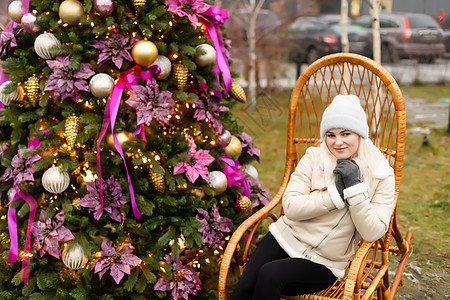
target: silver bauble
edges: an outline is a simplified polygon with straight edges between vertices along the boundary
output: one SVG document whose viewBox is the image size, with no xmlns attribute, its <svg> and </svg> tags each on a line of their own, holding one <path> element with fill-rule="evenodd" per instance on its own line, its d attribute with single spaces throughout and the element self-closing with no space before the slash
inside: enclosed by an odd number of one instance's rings
<svg viewBox="0 0 450 300">
<path fill-rule="evenodd" d="M 7 106 L 12 102 L 17 102 L 22 100 L 24 96 L 24 91 L 22 87 L 21 86 L 17 86 L 17 88 L 12 92 L 8 94 L 4 94 L 3 92 L 6 86 L 7 85 L 11 83 L 11 81 L 7 81 L 0 85 L 0 102 L 1 102 L 6 106 Z"/>
<path fill-rule="evenodd" d="M 49 169 L 45 171 L 42 177 L 42 184 L 43 186 L 48 192 L 56 194 L 61 193 L 66 190 L 70 183 L 70 178 L 68 173 L 63 171 L 58 167 L 54 166 Z"/>
<path fill-rule="evenodd" d="M 252 165 L 243 165 L 240 170 L 242 172 L 247 175 L 256 178 L 254 179 L 258 178 L 258 172 L 256 168 Z"/>
<path fill-rule="evenodd" d="M 159 80 L 163 80 L 167 78 L 170 74 L 171 73 L 172 65 L 170 59 L 165 56 L 161 55 L 158 55 L 155 61 L 152 65 L 157 65 L 160 67 L 161 71 L 161 72 L 156 78 Z"/>
<path fill-rule="evenodd" d="M 216 52 L 213 46 L 212 46 L 208 44 L 201 44 L 196 47 L 196 51 L 198 49 L 204 50 L 202 51 L 206 52 L 205 54 L 195 55 L 194 57 L 194 61 L 200 66 L 205 66 L 211 63 L 214 63 L 216 59 Z"/>
<path fill-rule="evenodd" d="M 17 23 L 20 23 L 22 18 L 22 1 L 16 0 L 10 3 L 8 7 L 8 14 L 11 20 L 12 20 Z"/>
<path fill-rule="evenodd" d="M 94 0 L 94 7 L 95 11 L 99 13 L 102 16 L 107 16 L 111 14 L 113 12 L 114 8 L 114 1 L 112 0 Z"/>
<path fill-rule="evenodd" d="M 89 83 L 90 90 L 93 95 L 98 98 L 107 98 L 114 87 L 114 79 L 109 75 L 105 73 L 98 73 L 92 77 Z"/>
<path fill-rule="evenodd" d="M 83 267 L 87 263 L 88 259 L 85 257 L 83 248 L 82 247 L 79 243 L 74 243 L 76 244 L 69 245 L 64 248 L 62 255 L 62 260 L 65 266 L 71 269 L 76 270 L 77 270 Z"/>
<path fill-rule="evenodd" d="M 42 58 L 45 59 L 53 59 L 56 55 L 56 51 L 55 51 L 57 47 L 61 46 L 61 42 L 51 33 L 44 32 L 37 37 L 34 43 L 34 49 L 37 55 Z"/>
<path fill-rule="evenodd" d="M 211 171 L 207 177 L 209 186 L 212 188 L 215 193 L 215 195 L 218 195 L 222 193 L 227 189 L 228 183 L 226 175 L 223 172 L 219 171 Z"/>
<path fill-rule="evenodd" d="M 25 31 L 32 34 L 38 32 L 40 29 L 35 23 L 37 19 L 37 17 L 36 13 L 26 13 L 21 19 L 21 24 L 24 30 Z"/>
<path fill-rule="evenodd" d="M 231 140 L 232 135 L 231 134 L 228 130 L 224 130 L 224 132 L 216 138 L 216 143 L 220 146 L 225 145 L 225 146 L 229 144 Z"/>
</svg>

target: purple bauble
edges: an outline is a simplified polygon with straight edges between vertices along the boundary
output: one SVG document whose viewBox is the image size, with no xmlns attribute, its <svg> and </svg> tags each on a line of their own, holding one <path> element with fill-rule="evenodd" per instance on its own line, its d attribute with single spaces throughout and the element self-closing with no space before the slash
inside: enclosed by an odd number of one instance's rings
<svg viewBox="0 0 450 300">
<path fill-rule="evenodd" d="M 35 25 L 35 21 L 37 20 L 37 16 L 36 13 L 28 13 L 21 17 L 21 24 L 23 28 L 23 30 L 29 33 L 35 33 L 39 31 L 40 29 L 39 27 Z"/>
<path fill-rule="evenodd" d="M 221 146 L 225 146 L 229 144 L 231 140 L 232 135 L 231 134 L 228 130 L 225 130 L 223 133 L 216 138 L 216 143 Z"/>
<path fill-rule="evenodd" d="M 106 16 L 110 15 L 113 11 L 114 9 L 114 5 L 113 0 L 94 0 L 94 9 L 102 16 Z"/>
</svg>

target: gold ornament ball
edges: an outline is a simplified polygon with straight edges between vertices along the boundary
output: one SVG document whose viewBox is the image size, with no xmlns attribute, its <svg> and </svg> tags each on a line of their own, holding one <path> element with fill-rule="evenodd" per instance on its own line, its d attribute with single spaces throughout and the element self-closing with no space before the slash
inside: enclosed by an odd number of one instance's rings
<svg viewBox="0 0 450 300">
<path fill-rule="evenodd" d="M 251 201 L 248 197 L 244 196 L 240 196 L 239 200 L 238 200 L 240 208 L 245 211 L 249 214 L 251 214 L 252 210 Z"/>
<path fill-rule="evenodd" d="M 124 143 L 130 141 L 131 139 L 131 134 L 125 131 L 121 131 L 123 132 L 116 133 L 117 138 L 120 145 L 123 146 Z M 112 134 L 109 134 L 106 139 L 107 140 L 107 144 L 113 149 L 115 149 L 114 143 L 114 139 Z"/>
<path fill-rule="evenodd" d="M 241 155 L 242 151 L 242 144 L 240 140 L 237 137 L 233 136 L 232 136 L 229 144 L 224 148 L 225 152 L 228 156 L 236 155 L 236 157 L 239 157 Z"/>
<path fill-rule="evenodd" d="M 134 60 L 137 64 L 144 66 L 149 66 L 154 63 L 157 58 L 158 54 L 158 50 L 156 46 L 153 42 L 146 40 L 140 40 L 134 45 L 132 49 L 132 53 L 131 53 Z"/>
<path fill-rule="evenodd" d="M 80 17 L 84 15 L 84 8 L 82 4 L 78 1 L 76 0 L 66 0 L 60 4 L 59 11 L 59 15 L 62 21 L 70 25 L 74 25 L 78 24 L 79 20 L 79 16 Z"/>
</svg>

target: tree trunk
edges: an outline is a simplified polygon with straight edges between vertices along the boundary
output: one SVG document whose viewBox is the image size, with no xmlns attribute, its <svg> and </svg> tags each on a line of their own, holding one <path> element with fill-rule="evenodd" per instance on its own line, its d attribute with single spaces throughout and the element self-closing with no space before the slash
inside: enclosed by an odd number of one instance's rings
<svg viewBox="0 0 450 300">
<path fill-rule="evenodd" d="M 348 20 L 348 0 L 341 0 L 341 18 L 340 22 L 341 28 L 341 42 L 342 52 L 350 52 L 347 28 Z"/>
<path fill-rule="evenodd" d="M 249 27 L 247 33 L 248 46 L 249 54 L 249 72 L 248 95 L 248 109 L 253 110 L 256 106 L 256 90 L 257 86 L 256 81 L 256 58 L 257 60 L 256 51 L 256 20 L 259 13 L 264 2 L 264 0 L 248 0 L 250 15 Z"/>
<path fill-rule="evenodd" d="M 372 21 L 373 43 L 373 57 L 374 61 L 380 64 L 381 64 L 381 46 L 380 31 L 379 18 L 379 14 L 380 0 L 371 0 L 371 14 L 373 22 Z"/>
</svg>

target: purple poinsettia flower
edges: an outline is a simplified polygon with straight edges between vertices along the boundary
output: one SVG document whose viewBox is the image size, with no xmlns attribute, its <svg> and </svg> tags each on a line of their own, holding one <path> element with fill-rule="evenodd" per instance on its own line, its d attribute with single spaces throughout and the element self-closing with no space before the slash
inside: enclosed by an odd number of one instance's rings
<svg viewBox="0 0 450 300">
<path fill-rule="evenodd" d="M 259 161 L 260 156 L 260 149 L 253 145 L 253 141 L 251 137 L 251 136 L 244 132 L 242 133 L 237 135 L 241 141 L 242 145 L 242 150 L 251 156 L 256 156 L 258 163 L 260 160 Z"/>
<path fill-rule="evenodd" d="M 22 28 L 19 28 L 21 29 L 10 31 L 2 31 L 0 35 L 0 57 L 5 55 L 17 46 L 17 39 L 18 35 L 22 32 Z"/>
<path fill-rule="evenodd" d="M 207 94 L 205 94 L 205 100 L 199 99 L 191 101 L 196 105 L 196 110 L 194 116 L 198 121 L 207 120 L 210 128 L 216 131 L 220 134 L 223 128 L 221 121 L 218 119 L 220 112 L 227 111 L 230 109 L 224 106 L 221 106 L 219 102 L 213 99 Z"/>
<path fill-rule="evenodd" d="M 154 118 L 162 125 L 164 124 L 168 124 L 169 120 L 168 116 L 175 112 L 173 108 L 175 102 L 172 98 L 172 93 L 168 91 L 159 91 L 159 86 L 155 79 L 147 79 L 146 86 L 138 85 L 132 86 L 133 95 L 125 102 L 129 105 L 137 109 L 137 125 L 148 123 Z"/>
<path fill-rule="evenodd" d="M 140 263 L 141 259 L 130 253 L 132 253 L 134 249 L 131 244 L 124 244 L 116 250 L 113 245 L 112 241 L 105 239 L 103 239 L 101 247 L 101 256 L 94 260 L 93 268 L 95 269 L 95 273 L 98 273 L 100 279 L 109 269 L 111 275 L 118 285 L 125 274 L 130 274 L 130 265 Z"/>
<path fill-rule="evenodd" d="M 83 91 L 89 92 L 90 90 L 87 79 L 95 74 L 94 68 L 88 63 L 81 63 L 76 70 L 69 67 L 70 55 L 58 55 L 55 60 L 47 60 L 47 63 L 54 73 L 50 76 L 44 89 L 46 91 L 54 91 L 54 98 L 61 96 L 62 101 L 66 98 L 71 98 L 74 102 L 78 102 L 82 90 Z"/>
<path fill-rule="evenodd" d="M 114 180 L 114 176 L 109 177 L 106 181 L 102 179 L 103 201 L 103 210 L 99 212 L 100 204 L 99 179 L 94 182 L 87 182 L 87 191 L 90 193 L 84 197 L 77 203 L 81 206 L 89 208 L 88 211 L 89 213 L 94 212 L 94 219 L 99 220 L 102 215 L 103 211 L 108 212 L 110 217 L 117 222 L 121 222 L 126 218 L 120 207 L 128 201 L 122 196 L 122 189 L 120 183 Z"/>
<path fill-rule="evenodd" d="M 210 213 L 202 208 L 197 208 L 197 212 L 196 219 L 202 223 L 203 227 L 198 230 L 202 235 L 202 238 L 205 243 L 210 246 L 215 247 L 223 246 L 225 243 L 225 237 L 230 231 L 229 225 L 230 226 L 232 222 L 230 219 L 220 216 L 219 211 L 215 204 L 212 208 Z"/>
<path fill-rule="evenodd" d="M 247 176 L 247 181 L 248 181 L 250 185 L 250 189 L 252 194 L 256 194 L 257 198 L 255 199 L 252 198 L 252 206 L 253 208 L 257 206 L 261 203 L 264 205 L 267 205 L 273 197 L 270 192 L 269 192 L 261 185 L 260 181 L 256 178 L 251 176 Z"/>
<path fill-rule="evenodd" d="M 198 22 L 198 17 L 209 9 L 210 5 L 206 4 L 203 0 L 166 0 L 165 4 L 168 6 L 168 10 L 179 15 L 181 17 L 186 16 L 194 27 L 196 27 Z"/>
<path fill-rule="evenodd" d="M 114 32 L 108 37 L 104 37 L 99 40 L 95 40 L 92 46 L 97 49 L 101 50 L 98 59 L 98 64 L 100 65 L 109 60 L 113 60 L 112 61 L 119 70 L 122 66 L 124 60 L 129 61 L 134 61 L 129 51 L 137 42 L 137 39 L 132 39 L 124 34 Z"/>
<path fill-rule="evenodd" d="M 190 148 L 187 153 L 191 159 L 187 162 L 180 162 L 175 165 L 173 174 L 175 175 L 185 173 L 188 180 L 193 184 L 200 175 L 204 180 L 207 180 L 207 176 L 209 173 L 207 166 L 213 162 L 214 158 L 209 154 L 209 150 L 205 150 L 201 149 L 196 151 L 196 145 L 193 139 L 189 137 L 188 141 L 189 141 Z"/>
<path fill-rule="evenodd" d="M 60 258 L 59 242 L 66 242 L 71 240 L 75 238 L 69 229 L 68 229 L 63 226 L 64 220 L 64 212 L 62 211 L 56 215 L 55 215 L 53 219 L 44 217 L 46 211 L 41 210 L 39 221 L 33 223 L 32 232 L 35 237 L 35 241 L 33 245 L 33 250 L 40 252 L 41 257 L 47 252 L 51 255 L 57 258 Z"/>
<path fill-rule="evenodd" d="M 20 184 L 25 181 L 34 181 L 34 177 L 33 175 L 35 171 L 34 168 L 34 162 L 35 162 L 42 158 L 38 155 L 27 155 L 26 151 L 29 149 L 19 149 L 17 154 L 13 158 L 11 162 L 11 167 L 8 167 L 3 175 L 0 179 L 0 182 L 5 182 L 12 178 L 14 182 L 13 183 L 14 188 L 18 189 Z"/>
<path fill-rule="evenodd" d="M 166 263 L 170 264 L 171 272 L 171 276 L 170 281 L 164 278 L 160 278 L 154 286 L 154 290 L 165 291 L 171 291 L 171 295 L 173 299 L 178 299 L 181 297 L 188 300 L 189 294 L 197 295 L 197 291 L 201 290 L 201 282 L 196 273 L 192 268 L 188 266 L 183 264 L 180 258 L 173 258 L 170 256 L 166 255 Z"/>
</svg>

